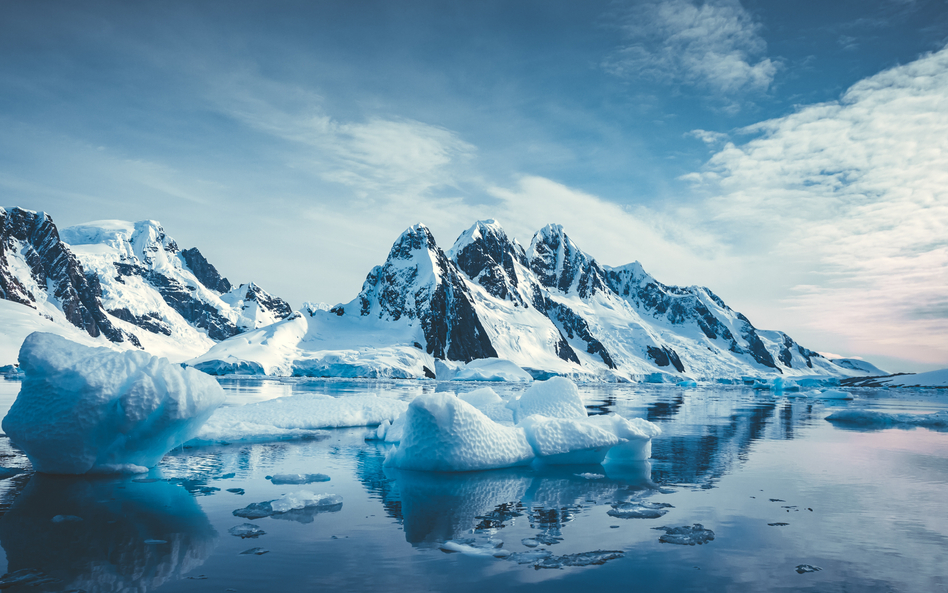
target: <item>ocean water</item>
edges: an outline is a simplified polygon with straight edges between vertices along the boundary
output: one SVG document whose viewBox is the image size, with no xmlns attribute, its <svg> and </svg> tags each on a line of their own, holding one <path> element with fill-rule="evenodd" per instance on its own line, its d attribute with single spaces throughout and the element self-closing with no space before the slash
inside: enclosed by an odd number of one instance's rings
<svg viewBox="0 0 948 593">
<path fill-rule="evenodd" d="M 858 408 L 907 414 L 948 410 L 946 390 L 854 390 L 856 400 L 835 402 L 733 386 L 581 385 L 589 413 L 615 412 L 656 422 L 664 432 L 653 441 L 652 461 L 624 466 L 577 466 L 450 474 L 393 471 L 383 467 L 385 445 L 365 442 L 366 428 L 333 430 L 320 440 L 184 449 L 172 452 L 150 473 L 123 477 L 61 477 L 33 474 L 25 457 L 0 436 L 0 467 L 22 471 L 0 481 L 0 581 L 12 591 L 519 591 L 636 590 L 711 591 L 948 591 L 948 432 L 923 428 L 851 429 L 824 420 L 833 410 Z M 231 406 L 309 391 L 338 396 L 387 392 L 408 400 L 425 391 L 475 389 L 484 384 L 437 383 L 432 381 L 223 380 Z M 341 496 L 342 506 L 252 519 L 235 516 L 233 511 L 303 490 Z M 268 475 L 326 473 L 331 480 L 306 484 L 274 484 Z M 0 380 L 0 416 L 12 405 L 20 384 Z M 247 522 L 266 532 L 253 538 L 230 533 Z M 521 385 L 491 384 L 502 395 L 525 388 Z"/>
</svg>

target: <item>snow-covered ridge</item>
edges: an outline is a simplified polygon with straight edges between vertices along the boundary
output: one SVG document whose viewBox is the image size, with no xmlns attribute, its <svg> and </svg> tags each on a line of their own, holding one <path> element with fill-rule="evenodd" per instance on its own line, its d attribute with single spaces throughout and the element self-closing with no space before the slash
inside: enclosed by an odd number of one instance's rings
<svg viewBox="0 0 948 593">
<path fill-rule="evenodd" d="M 190 363 L 215 372 L 264 372 L 270 374 L 418 377 L 432 377 L 436 367 L 454 377 L 492 379 L 491 372 L 464 372 L 457 364 L 494 357 L 520 367 L 537 378 L 558 374 L 582 380 L 622 381 L 627 380 L 671 381 L 752 376 L 864 376 L 867 370 L 856 365 L 835 364 L 781 332 L 760 330 L 707 288 L 668 286 L 656 280 L 637 262 L 615 268 L 601 265 L 570 239 L 561 225 L 549 224 L 535 234 L 528 249 L 508 236 L 498 221 L 484 220 L 466 230 L 446 253 L 439 247 L 429 229 L 420 223 L 409 228 L 396 240 L 384 264 L 372 268 L 355 300 L 328 308 L 311 306 L 300 314 L 293 331 L 264 328 L 220 343 Z M 434 360 L 454 362 L 436 366 Z"/>
<path fill-rule="evenodd" d="M 203 353 L 219 340 L 287 318 L 292 311 L 288 304 L 251 282 L 233 287 L 196 248 L 182 250 L 157 221 L 101 220 L 58 230 L 49 215 L 16 208 L 0 209 L 0 299 L 35 309 L 38 317 L 30 322 L 15 308 L 4 307 L 0 321 L 7 320 L 18 329 L 4 333 L 0 342 L 0 364 L 13 363 L 21 342 L 30 331 L 45 331 L 75 337 L 72 327 L 80 329 L 94 339 L 120 349 L 135 347 L 179 361 Z"/>
</svg>

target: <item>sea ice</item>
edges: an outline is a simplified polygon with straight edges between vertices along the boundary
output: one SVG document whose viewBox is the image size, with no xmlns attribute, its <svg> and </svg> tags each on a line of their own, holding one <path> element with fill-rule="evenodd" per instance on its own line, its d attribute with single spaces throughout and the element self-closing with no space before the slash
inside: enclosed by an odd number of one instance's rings
<svg viewBox="0 0 948 593">
<path fill-rule="evenodd" d="M 674 508 L 671 504 L 665 503 L 639 502 L 620 502 L 612 505 L 613 508 L 606 513 L 609 515 L 617 518 L 628 519 L 642 518 L 649 519 L 660 518 L 668 512 L 668 509 Z"/>
<path fill-rule="evenodd" d="M 24 451 L 37 471 L 47 473 L 70 474 L 135 471 L 156 465 L 167 452 L 190 439 L 224 399 L 224 391 L 214 379 L 192 369 L 186 369 L 140 351 L 117 352 L 109 349 L 83 346 L 56 335 L 36 332 L 28 336 L 21 347 L 18 361 L 25 374 L 19 395 L 2 422 L 2 427 L 13 443 Z"/>
<path fill-rule="evenodd" d="M 233 511 L 233 515 L 249 519 L 257 519 L 265 517 L 273 517 L 295 511 L 335 512 L 341 509 L 343 502 L 341 496 L 333 494 L 318 494 L 304 490 L 287 494 L 278 499 L 257 503 L 253 503 L 244 508 Z"/>
<path fill-rule="evenodd" d="M 712 530 L 703 528 L 703 525 L 697 523 L 691 526 L 673 527 L 656 527 L 652 529 L 664 530 L 665 534 L 660 537 L 659 542 L 683 545 L 699 545 L 710 542 L 714 539 L 714 534 Z"/>
<path fill-rule="evenodd" d="M 274 485 L 284 485 L 289 484 L 298 485 L 330 481 L 330 476 L 320 473 L 314 474 L 279 474 L 265 477 Z"/>
<path fill-rule="evenodd" d="M 373 426 L 396 419 L 408 407 L 405 402 L 395 399 L 370 395 L 334 397 L 318 394 L 299 394 L 240 406 L 219 408 L 188 444 L 193 446 L 210 444 L 242 442 L 260 442 L 272 440 L 309 438 L 324 438 L 329 435 L 317 429 L 368 426 Z"/>
<path fill-rule="evenodd" d="M 584 418 L 588 415 L 576 384 L 567 378 L 559 377 L 554 377 L 546 381 L 539 381 L 530 386 L 519 398 L 513 399 L 506 405 L 514 412 L 514 421 L 518 423 L 530 415 L 537 414 L 552 418 Z"/>
<path fill-rule="evenodd" d="M 826 418 L 829 422 L 870 429 L 881 429 L 895 427 L 923 427 L 941 431 L 948 430 L 948 412 L 942 411 L 925 414 L 891 413 L 862 409 L 837 410 Z"/>
<path fill-rule="evenodd" d="M 258 526 L 250 523 L 243 523 L 243 524 L 230 528 L 228 531 L 231 535 L 239 537 L 243 539 L 250 538 L 255 538 L 267 533 L 264 530 Z"/>
<path fill-rule="evenodd" d="M 431 393 L 419 396 L 408 405 L 399 446 L 388 453 L 385 462 L 387 466 L 405 469 L 452 472 L 501 468 L 527 464 L 535 457 L 523 429 L 497 424 L 474 407 L 450 393 Z"/>
</svg>

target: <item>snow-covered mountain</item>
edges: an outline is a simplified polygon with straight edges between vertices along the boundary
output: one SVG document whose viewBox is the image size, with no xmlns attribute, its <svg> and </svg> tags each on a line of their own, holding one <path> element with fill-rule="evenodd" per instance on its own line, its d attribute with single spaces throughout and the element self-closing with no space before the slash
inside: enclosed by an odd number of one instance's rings
<svg viewBox="0 0 948 593">
<path fill-rule="evenodd" d="M 526 250 L 494 220 L 476 222 L 445 254 L 424 224 L 415 225 L 399 236 L 383 265 L 373 268 L 355 300 L 329 308 L 311 307 L 294 318 L 226 340 L 190 363 L 210 372 L 262 371 L 271 374 L 328 375 L 344 372 L 348 376 L 430 376 L 435 358 L 464 362 L 485 358 L 507 359 L 538 376 L 553 373 L 587 379 L 614 380 L 664 380 L 772 375 L 865 375 L 862 369 L 835 365 L 814 351 L 802 347 L 782 332 L 760 330 L 706 288 L 667 286 L 652 278 L 637 262 L 617 268 L 603 266 L 577 246 L 559 225 L 549 225 L 538 231 Z M 395 351 L 404 359 L 392 364 Z"/>
<path fill-rule="evenodd" d="M 0 366 L 14 362 L 21 342 L 30 331 L 51 331 L 75 339 L 77 328 L 97 343 L 140 348 L 179 361 L 201 354 L 218 341 L 284 319 L 293 312 L 288 304 L 251 283 L 233 287 L 196 248 L 181 250 L 156 221 L 99 221 L 58 230 L 48 214 L 14 208 L 0 211 L 0 300 L 10 301 L 0 308 L 0 320 L 5 328 L 0 334 Z M 33 308 L 38 314 L 35 320 L 14 304 Z"/>
</svg>

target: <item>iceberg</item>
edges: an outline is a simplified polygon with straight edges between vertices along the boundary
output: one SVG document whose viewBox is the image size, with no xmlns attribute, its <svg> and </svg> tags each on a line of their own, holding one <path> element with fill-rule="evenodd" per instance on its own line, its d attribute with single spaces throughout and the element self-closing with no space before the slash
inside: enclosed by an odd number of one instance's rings
<svg viewBox="0 0 948 593">
<path fill-rule="evenodd" d="M 532 375 L 511 361 L 497 358 L 474 359 L 466 364 L 454 362 L 435 360 L 435 372 L 438 380 L 463 381 L 512 382 L 530 382 L 534 380 Z"/>
<path fill-rule="evenodd" d="M 116 352 L 107 348 L 87 347 L 53 334 L 36 332 L 25 338 L 19 354 L 20 367 L 25 374 L 19 395 L 2 422 L 2 428 L 13 443 L 22 449 L 38 472 L 58 474 L 137 472 L 156 465 L 166 453 L 191 439 L 225 398 L 223 390 L 213 378 L 192 369 L 187 369 L 140 351 Z"/>
<path fill-rule="evenodd" d="M 460 396 L 447 392 L 425 394 L 412 401 L 406 413 L 389 424 L 384 421 L 369 439 L 398 444 L 387 453 L 385 466 L 420 471 L 457 472 L 505 468 L 525 465 L 535 462 L 551 465 L 598 464 L 607 459 L 610 463 L 641 462 L 651 454 L 651 438 L 661 433 L 657 426 L 642 419 L 629 420 L 613 414 L 588 417 L 576 385 L 568 379 L 556 377 L 544 382 L 536 381 L 522 396 L 507 403 L 517 424 L 484 413 L 499 408 L 499 397 L 492 391 L 481 390 Z"/>
</svg>

